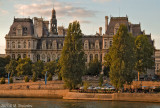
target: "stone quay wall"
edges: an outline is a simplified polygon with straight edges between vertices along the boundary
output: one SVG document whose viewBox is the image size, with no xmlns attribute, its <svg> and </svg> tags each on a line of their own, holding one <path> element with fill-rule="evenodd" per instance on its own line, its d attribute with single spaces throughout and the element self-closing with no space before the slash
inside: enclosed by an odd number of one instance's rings
<svg viewBox="0 0 160 108">
<path fill-rule="evenodd" d="M 70 92 L 66 94 L 63 98 L 64 99 L 69 99 L 84 100 L 99 100 L 114 101 L 126 101 L 141 102 L 160 102 L 160 93 L 158 94 L 153 94 L 137 93 L 120 93 L 106 94 L 90 93 L 74 93 Z"/>
</svg>

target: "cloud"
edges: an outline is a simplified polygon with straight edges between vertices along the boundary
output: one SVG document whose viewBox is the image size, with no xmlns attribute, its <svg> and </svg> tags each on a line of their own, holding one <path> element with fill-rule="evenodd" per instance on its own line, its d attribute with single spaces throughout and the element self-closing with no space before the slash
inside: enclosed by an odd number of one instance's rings
<svg viewBox="0 0 160 108">
<path fill-rule="evenodd" d="M 92 0 L 95 2 L 109 2 L 113 0 L 111 0 Z"/>
<path fill-rule="evenodd" d="M 4 10 L 0 8 L 0 11 L 1 15 L 5 15 L 8 14 L 8 11 Z"/>
<path fill-rule="evenodd" d="M 54 7 L 56 11 L 58 17 L 82 17 L 80 18 L 87 17 L 94 17 L 96 12 L 98 11 L 96 11 L 88 10 L 88 9 L 81 7 L 77 7 L 76 5 L 78 4 L 73 3 L 63 2 L 55 1 L 54 3 Z M 40 16 L 49 17 L 49 18 L 51 17 L 51 13 L 53 6 L 53 2 L 52 2 L 49 0 L 46 1 L 42 3 L 43 2 L 36 4 L 38 3 L 24 4 L 18 4 L 14 6 L 16 8 L 16 12 L 20 15 L 25 16 L 29 16 L 33 15 L 36 16 L 36 15 Z"/>
</svg>

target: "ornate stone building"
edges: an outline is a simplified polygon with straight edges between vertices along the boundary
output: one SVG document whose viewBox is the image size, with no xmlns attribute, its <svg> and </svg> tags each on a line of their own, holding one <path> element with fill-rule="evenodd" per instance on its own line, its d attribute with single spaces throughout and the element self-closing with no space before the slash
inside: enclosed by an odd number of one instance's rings
<svg viewBox="0 0 160 108">
<path fill-rule="evenodd" d="M 160 75 L 160 49 L 157 49 L 155 52 L 155 74 Z"/>
<path fill-rule="evenodd" d="M 14 18 L 13 24 L 11 25 L 9 33 L 5 36 L 6 40 L 6 55 L 10 55 L 12 59 L 13 58 L 16 59 L 19 57 L 23 58 L 27 56 L 28 57 L 34 62 L 38 60 L 43 60 L 44 62 L 48 62 L 60 58 L 62 49 L 64 44 L 64 40 L 66 35 L 67 29 L 66 29 L 62 26 L 57 27 L 56 11 L 53 8 L 50 24 L 50 31 L 49 28 L 49 21 L 45 21 L 41 18 L 36 17 L 32 19 L 28 18 Z M 141 29 L 141 25 L 139 24 L 133 24 L 128 21 L 128 17 L 111 17 L 109 23 L 108 16 L 105 16 L 105 34 L 102 35 L 102 27 L 99 28 L 99 33 L 98 33 L 94 35 L 83 35 L 83 39 L 82 40 L 83 42 L 85 55 L 87 59 L 86 58 L 86 63 L 88 63 L 95 58 L 98 58 L 102 62 L 105 55 L 108 51 L 109 47 L 112 46 L 113 37 L 116 33 L 120 25 L 120 24 L 124 24 L 128 27 L 128 31 L 132 33 L 134 35 L 132 36 L 137 36 L 141 34 L 144 34 L 144 30 L 142 33 Z M 153 45 L 153 41 L 151 39 L 151 35 L 147 35 L 152 43 Z"/>
</svg>

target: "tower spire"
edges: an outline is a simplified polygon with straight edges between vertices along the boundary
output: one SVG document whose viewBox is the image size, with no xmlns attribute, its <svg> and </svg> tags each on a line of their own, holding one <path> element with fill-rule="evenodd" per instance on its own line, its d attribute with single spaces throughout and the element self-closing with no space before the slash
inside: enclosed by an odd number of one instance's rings
<svg viewBox="0 0 160 108">
<path fill-rule="evenodd" d="M 59 34 L 57 32 L 57 25 L 56 12 L 54 8 L 54 4 L 53 6 L 52 13 L 50 24 L 51 24 L 50 27 L 50 33 L 55 35 Z"/>
</svg>

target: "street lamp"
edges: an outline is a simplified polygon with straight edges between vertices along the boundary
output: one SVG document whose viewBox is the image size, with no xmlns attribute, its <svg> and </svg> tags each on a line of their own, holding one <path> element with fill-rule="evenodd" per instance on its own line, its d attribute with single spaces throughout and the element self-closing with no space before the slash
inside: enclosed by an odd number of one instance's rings
<svg viewBox="0 0 160 108">
<path fill-rule="evenodd" d="M 8 84 L 10 84 L 10 78 L 9 80 L 10 74 L 10 72 L 8 72 Z"/>
<path fill-rule="evenodd" d="M 45 77 L 45 86 L 47 83 L 47 72 L 46 70 Z"/>
</svg>

